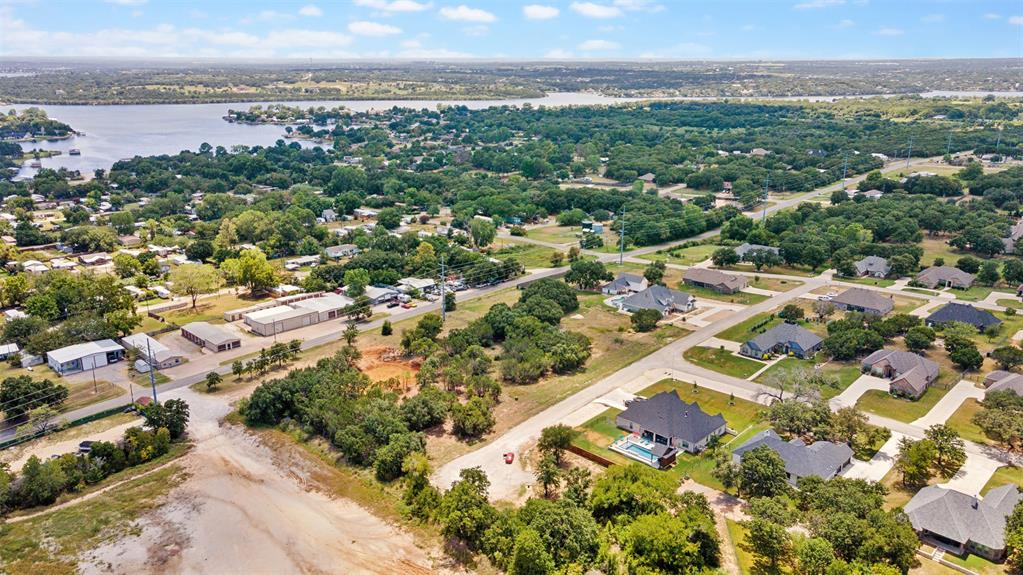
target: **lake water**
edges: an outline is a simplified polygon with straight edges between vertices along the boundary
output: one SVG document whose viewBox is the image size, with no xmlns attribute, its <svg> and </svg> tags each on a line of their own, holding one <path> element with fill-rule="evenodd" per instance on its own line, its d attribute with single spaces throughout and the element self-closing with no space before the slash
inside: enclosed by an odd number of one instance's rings
<svg viewBox="0 0 1023 575">
<path fill-rule="evenodd" d="M 229 109 L 245 109 L 259 102 L 237 103 L 219 104 L 141 105 L 82 106 L 74 105 L 40 105 L 50 117 L 63 121 L 86 135 L 53 142 L 21 143 L 24 149 L 60 150 L 62 155 L 40 160 L 43 166 L 49 168 L 63 167 L 88 173 L 97 168 L 107 169 L 118 160 L 134 157 L 177 153 L 183 150 L 195 150 L 204 142 L 214 146 L 254 145 L 269 146 L 284 136 L 283 126 L 271 125 L 252 126 L 225 122 L 221 119 Z M 519 106 L 526 103 L 549 106 L 592 105 L 624 103 L 641 99 L 607 97 L 598 94 L 565 92 L 529 99 L 444 101 L 438 100 L 374 100 L 283 102 L 290 105 L 331 107 L 340 105 L 356 111 L 382 110 L 396 106 L 402 107 L 435 109 L 439 104 L 463 105 L 473 109 L 504 105 Z M 30 178 L 38 171 L 25 164 L 18 173 L 18 178 Z M 985 93 L 933 92 L 925 96 L 983 95 Z M 776 98 L 780 100 L 833 100 L 835 97 L 805 97 L 801 98 Z M 30 105 L 0 106 L 0 111 L 26 108 Z M 69 156 L 68 151 L 74 148 L 81 150 L 81 156 Z M 1023 96 L 1023 93 L 995 93 L 1001 96 Z M 678 98 L 688 100 L 698 100 L 702 98 Z"/>
</svg>

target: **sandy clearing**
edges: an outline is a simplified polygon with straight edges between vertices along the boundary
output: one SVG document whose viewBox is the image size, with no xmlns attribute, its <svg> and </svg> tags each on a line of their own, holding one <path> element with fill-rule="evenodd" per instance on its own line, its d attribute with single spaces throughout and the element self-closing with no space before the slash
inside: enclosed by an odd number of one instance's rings
<svg viewBox="0 0 1023 575">
<path fill-rule="evenodd" d="M 35 442 L 31 442 L 13 458 L 9 460 L 2 457 L 0 459 L 8 462 L 13 470 L 19 470 L 33 454 L 42 460 L 48 459 L 53 455 L 59 455 L 77 452 L 79 443 L 85 440 L 114 442 L 120 440 L 127 429 L 142 425 L 142 421 L 139 417 L 130 422 L 120 424 L 110 428 L 89 433 L 77 434 L 69 439 L 46 442 L 45 438 L 37 446 Z"/>
<path fill-rule="evenodd" d="M 180 462 L 191 476 L 166 496 L 168 503 L 138 520 L 136 533 L 105 544 L 83 556 L 80 566 L 81 573 L 366 573 L 435 573 L 430 553 L 417 547 L 412 536 L 385 522 L 350 500 L 331 497 L 316 488 L 314 463 L 296 453 L 275 452 L 240 426 L 217 423 L 229 411 L 227 395 L 211 396 L 184 389 L 168 394 L 184 398 L 192 408 L 193 423 L 189 429 L 197 444 Z"/>
</svg>

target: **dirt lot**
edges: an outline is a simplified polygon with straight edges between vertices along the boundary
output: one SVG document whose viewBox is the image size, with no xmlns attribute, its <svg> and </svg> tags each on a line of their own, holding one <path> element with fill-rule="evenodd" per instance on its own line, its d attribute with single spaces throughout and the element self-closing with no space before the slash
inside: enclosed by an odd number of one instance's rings
<svg viewBox="0 0 1023 575">
<path fill-rule="evenodd" d="M 418 372 L 419 367 L 418 363 L 396 357 L 395 349 L 387 346 L 377 346 L 362 350 L 363 356 L 358 365 L 359 369 L 375 382 L 384 381 L 394 378 L 402 382 L 404 388 L 409 388 L 415 381 L 415 377 Z"/>
<path fill-rule="evenodd" d="M 287 445 L 270 448 L 243 427 L 220 422 L 230 409 L 228 402 L 248 392 L 245 388 L 231 394 L 211 396 L 185 389 L 174 392 L 190 403 L 193 421 L 189 429 L 196 442 L 195 448 L 181 461 L 190 477 L 168 494 L 164 505 L 142 517 L 130 535 L 109 542 L 86 554 L 80 567 L 82 573 L 402 573 L 423 574 L 439 572 L 431 553 L 418 547 L 412 535 L 394 527 L 350 500 L 330 496 L 323 478 L 333 470 L 301 450 Z"/>
</svg>

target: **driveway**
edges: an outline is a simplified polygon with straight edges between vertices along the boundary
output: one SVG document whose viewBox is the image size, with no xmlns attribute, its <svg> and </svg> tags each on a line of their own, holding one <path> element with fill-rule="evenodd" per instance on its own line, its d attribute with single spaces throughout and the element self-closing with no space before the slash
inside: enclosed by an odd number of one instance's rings
<svg viewBox="0 0 1023 575">
<path fill-rule="evenodd" d="M 940 486 L 944 488 L 953 489 L 971 495 L 978 495 L 997 469 L 1005 464 L 980 453 L 967 452 L 967 459 L 957 473 L 946 483 Z"/>
<path fill-rule="evenodd" d="M 863 479 L 869 481 L 879 481 L 892 469 L 897 455 L 900 441 L 906 436 L 900 433 L 893 432 L 891 437 L 869 461 L 853 460 L 852 464 L 841 474 L 848 479 Z"/>
<path fill-rule="evenodd" d="M 966 380 L 961 380 L 924 416 L 913 422 L 913 425 L 926 429 L 933 425 L 945 423 L 956 411 L 965 400 L 969 398 L 983 400 L 985 391 L 977 387 L 973 382 Z"/>
<path fill-rule="evenodd" d="M 855 406 L 856 403 L 863 394 L 870 390 L 889 391 L 890 385 L 888 380 L 867 374 L 863 374 L 856 380 L 845 390 L 840 394 L 830 400 L 831 407 L 835 410 L 845 407 Z"/>
</svg>

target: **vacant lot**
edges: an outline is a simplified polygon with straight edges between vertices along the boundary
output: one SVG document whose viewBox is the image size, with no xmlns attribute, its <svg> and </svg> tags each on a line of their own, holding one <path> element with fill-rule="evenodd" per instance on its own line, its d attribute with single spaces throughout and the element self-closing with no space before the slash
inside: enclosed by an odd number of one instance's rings
<svg viewBox="0 0 1023 575">
<path fill-rule="evenodd" d="M 651 254 L 646 254 L 639 257 L 652 261 L 662 261 L 672 264 L 691 266 L 709 259 L 713 252 L 723 246 L 712 244 L 699 245 L 656 252 Z"/>
<path fill-rule="evenodd" d="M 684 358 L 695 365 L 702 367 L 730 376 L 745 379 L 751 376 L 766 364 L 739 356 L 725 349 L 702 347 L 698 346 L 686 350 L 683 354 Z"/>
<path fill-rule="evenodd" d="M 717 337 L 722 339 L 742 343 L 747 341 L 756 335 L 781 323 L 783 320 L 769 313 L 762 313 L 756 315 L 717 334 Z"/>
<path fill-rule="evenodd" d="M 852 384 L 861 374 L 860 366 L 855 363 L 844 363 L 832 361 L 823 365 L 822 369 L 826 374 L 836 378 L 838 382 L 837 387 L 828 387 L 821 390 L 821 398 L 829 399 L 839 394 Z M 778 377 L 783 377 L 787 374 L 796 373 L 806 370 L 813 370 L 815 363 L 811 360 L 804 360 L 793 357 L 788 357 L 777 362 L 758 376 L 754 381 L 762 383 Z"/>
<path fill-rule="evenodd" d="M 247 307 L 261 302 L 268 301 L 269 298 L 262 297 L 258 298 L 252 298 L 247 295 L 243 296 L 232 294 L 224 294 L 217 296 L 198 300 L 196 308 L 190 306 L 161 314 L 168 320 L 178 325 L 182 325 L 196 321 L 205 321 L 215 323 L 223 323 L 223 313 L 227 311 Z"/>
<path fill-rule="evenodd" d="M 731 294 L 723 294 L 708 288 L 684 284 L 679 286 L 679 289 L 689 293 L 699 299 L 707 299 L 743 305 L 751 305 L 767 300 L 768 296 L 758 294 L 743 292 L 739 292 Z"/>
<path fill-rule="evenodd" d="M 552 248 L 535 244 L 517 243 L 501 238 L 500 242 L 505 245 L 491 254 L 494 258 L 504 261 L 510 259 L 514 259 L 527 269 L 542 268 L 547 268 L 552 267 L 551 260 L 552 255 L 559 251 Z"/>
</svg>

